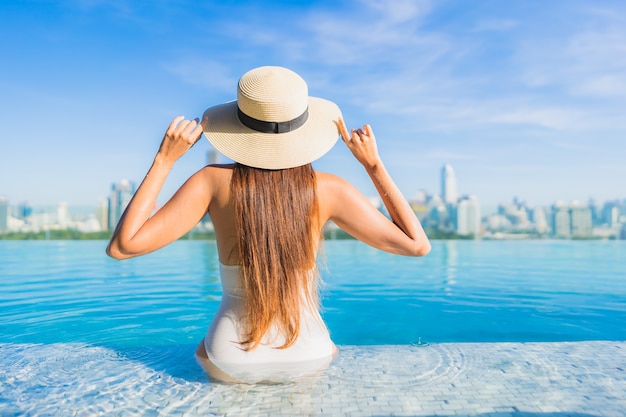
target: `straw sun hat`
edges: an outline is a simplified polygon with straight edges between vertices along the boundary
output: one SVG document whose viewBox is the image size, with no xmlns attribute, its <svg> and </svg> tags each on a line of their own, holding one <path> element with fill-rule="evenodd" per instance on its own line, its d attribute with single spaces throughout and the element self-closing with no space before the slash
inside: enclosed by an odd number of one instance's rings
<svg viewBox="0 0 626 417">
<path fill-rule="evenodd" d="M 327 100 L 308 96 L 308 88 L 306 82 L 296 73 L 286 68 L 273 66 L 266 66 L 253 69 L 243 75 L 238 83 L 237 100 L 209 108 L 203 114 L 203 128 L 204 134 L 214 147 L 228 158 L 248 166 L 267 169 L 282 169 L 295 167 L 307 164 L 321 157 L 333 147 L 339 136 L 337 121 L 342 114 L 336 104 Z"/>
</svg>

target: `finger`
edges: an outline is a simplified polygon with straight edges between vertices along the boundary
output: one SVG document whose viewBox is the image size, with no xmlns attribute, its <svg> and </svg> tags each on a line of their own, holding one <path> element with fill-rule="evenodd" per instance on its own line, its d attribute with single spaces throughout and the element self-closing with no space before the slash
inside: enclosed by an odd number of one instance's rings
<svg viewBox="0 0 626 417">
<path fill-rule="evenodd" d="M 353 142 L 360 141 L 361 141 L 361 136 L 360 129 L 352 129 L 351 132 L 351 137 L 353 141 Z"/>
<path fill-rule="evenodd" d="M 373 131 L 370 125 L 369 124 L 365 124 L 367 125 L 364 125 L 364 129 L 366 133 L 369 137 L 374 137 Z"/>
<path fill-rule="evenodd" d="M 199 124 L 195 126 L 195 127 L 191 132 L 190 134 L 193 139 L 193 143 L 196 143 L 201 137 L 203 130 L 203 128 L 201 124 Z"/>
<path fill-rule="evenodd" d="M 167 131 L 170 132 L 175 129 L 178 125 L 180 121 L 184 119 L 184 116 L 179 116 L 175 117 L 168 127 Z"/>
<path fill-rule="evenodd" d="M 342 118 L 339 118 L 338 123 L 338 125 L 342 139 L 346 144 L 350 141 L 350 137 L 346 126 L 345 123 Z"/>
<path fill-rule="evenodd" d="M 183 134 L 188 135 L 198 126 L 198 119 L 193 119 L 195 120 L 189 120 L 181 123 L 182 126 L 184 122 L 184 124 L 182 132 Z"/>
<path fill-rule="evenodd" d="M 188 120 L 184 120 L 180 121 L 176 129 L 179 133 L 184 134 L 188 129 L 192 121 Z"/>
</svg>

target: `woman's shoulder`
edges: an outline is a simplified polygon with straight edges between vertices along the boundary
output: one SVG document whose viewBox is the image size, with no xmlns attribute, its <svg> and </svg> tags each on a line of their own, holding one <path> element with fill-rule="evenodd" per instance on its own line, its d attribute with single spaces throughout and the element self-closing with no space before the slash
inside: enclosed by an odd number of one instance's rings
<svg viewBox="0 0 626 417">
<path fill-rule="evenodd" d="M 343 183 L 346 183 L 346 181 L 337 175 L 326 172 L 315 171 L 316 179 L 317 184 L 324 186 Z"/>
<path fill-rule="evenodd" d="M 316 180 L 317 186 L 319 191 L 335 192 L 347 189 L 348 188 L 353 188 L 349 182 L 338 176 L 330 173 L 316 171 Z"/>
<path fill-rule="evenodd" d="M 216 164 L 211 164 L 200 169 L 191 176 L 185 183 L 185 188 L 195 190 L 195 192 L 206 192 L 213 195 L 216 190 L 220 190 L 224 188 L 228 188 L 232 174 L 232 164 L 229 165 L 225 164 L 220 165 Z"/>
<path fill-rule="evenodd" d="M 336 210 L 341 208 L 341 206 L 349 202 L 360 199 L 360 193 L 353 185 L 344 179 L 336 175 L 323 172 L 316 172 L 317 192 L 319 205 L 323 208 L 323 212 L 327 212 L 329 215 Z"/>
<path fill-rule="evenodd" d="M 201 176 L 208 179 L 227 179 L 229 180 L 232 175 L 234 164 L 211 164 L 205 166 L 196 173 L 196 175 Z"/>
</svg>

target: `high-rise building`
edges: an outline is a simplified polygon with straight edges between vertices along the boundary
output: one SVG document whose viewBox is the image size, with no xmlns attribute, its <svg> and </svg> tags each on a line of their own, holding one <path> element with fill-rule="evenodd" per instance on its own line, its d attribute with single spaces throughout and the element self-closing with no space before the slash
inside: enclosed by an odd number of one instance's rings
<svg viewBox="0 0 626 417">
<path fill-rule="evenodd" d="M 555 237 L 562 238 L 569 238 L 571 235 L 571 220 L 569 208 L 567 205 L 562 202 L 558 202 L 554 204 L 552 212 L 552 230 Z"/>
<path fill-rule="evenodd" d="M 14 217 L 21 220 L 25 220 L 29 218 L 32 214 L 33 209 L 32 208 L 29 202 L 25 201 L 23 202 L 18 204 L 16 208 L 16 212 L 14 213 Z"/>
<path fill-rule="evenodd" d="M 0 233 L 6 232 L 8 229 L 8 217 L 9 213 L 8 210 L 9 208 L 8 203 L 9 203 L 7 198 L 6 197 L 0 196 Z"/>
<path fill-rule="evenodd" d="M 586 238 L 591 237 L 593 233 L 592 227 L 592 214 L 591 210 L 588 206 L 584 206 L 578 202 L 575 201 L 568 205 L 558 201 L 553 207 L 553 233 L 555 237 L 562 238 Z"/>
<path fill-rule="evenodd" d="M 441 171 L 441 198 L 445 204 L 456 204 L 458 199 L 456 179 L 455 174 L 453 169 L 450 164 L 445 164 Z"/>
<path fill-rule="evenodd" d="M 592 224 L 595 226 L 599 225 L 603 222 L 601 222 L 602 218 L 601 214 L 601 210 L 599 206 L 594 198 L 589 198 L 588 202 L 588 206 L 591 212 L 592 220 Z"/>
<path fill-rule="evenodd" d="M 520 203 L 515 197 L 513 203 L 509 204 L 500 204 L 498 207 L 498 214 L 506 217 L 513 226 L 519 229 L 523 229 L 529 227 L 529 211 L 525 204 Z"/>
<path fill-rule="evenodd" d="M 65 228 L 69 226 L 70 224 L 70 217 L 68 207 L 68 203 L 64 202 L 62 202 L 57 205 L 57 223 L 60 227 Z"/>
<path fill-rule="evenodd" d="M 605 224 L 610 227 L 614 227 L 619 223 L 620 213 L 620 209 L 618 201 L 611 201 L 604 204 L 602 211 L 602 218 Z"/>
<path fill-rule="evenodd" d="M 592 213 L 590 208 L 588 207 L 577 204 L 573 204 L 570 208 L 571 228 L 571 236 L 575 238 L 587 238 L 592 236 Z"/>
<path fill-rule="evenodd" d="M 535 207 L 532 211 L 532 220 L 535 226 L 536 233 L 543 234 L 548 231 L 548 224 L 545 211 L 542 207 Z"/>
<path fill-rule="evenodd" d="M 109 199 L 105 198 L 102 198 L 96 210 L 96 218 L 99 224 L 102 231 L 106 231 L 109 230 Z"/>
<path fill-rule="evenodd" d="M 479 236 L 481 229 L 481 221 L 480 208 L 477 197 L 473 196 L 467 196 L 459 199 L 456 216 L 457 220 L 457 234 L 464 236 Z"/>
<path fill-rule="evenodd" d="M 220 156 L 219 152 L 216 149 L 212 148 L 207 152 L 207 161 L 209 165 L 214 164 L 219 164 L 220 162 Z"/>
<path fill-rule="evenodd" d="M 109 214 L 108 229 L 114 229 L 116 226 L 120 218 L 130 201 L 135 192 L 135 184 L 125 179 L 118 183 L 112 184 L 111 193 L 109 199 Z"/>
</svg>

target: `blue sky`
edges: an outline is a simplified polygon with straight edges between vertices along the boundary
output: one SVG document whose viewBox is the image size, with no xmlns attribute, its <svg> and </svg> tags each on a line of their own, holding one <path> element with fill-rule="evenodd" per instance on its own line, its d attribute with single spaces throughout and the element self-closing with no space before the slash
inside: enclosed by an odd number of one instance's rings
<svg viewBox="0 0 626 417">
<path fill-rule="evenodd" d="M 350 127 L 372 123 L 385 163 L 408 198 L 422 190 L 438 194 L 440 167 L 449 162 L 456 171 L 460 194 L 475 194 L 486 207 L 518 197 L 532 205 L 548 205 L 555 201 L 626 198 L 626 2 L 620 0 L 490 1 L 265 1 L 139 1 L 107 0 L 3 1 L 0 5 L 0 142 L 0 193 L 14 203 L 27 200 L 34 204 L 96 205 L 109 191 L 111 184 L 125 178 L 138 182 L 143 178 L 170 120 L 177 115 L 200 116 L 206 107 L 234 99 L 237 79 L 247 70 L 260 65 L 283 65 L 298 72 L 308 81 L 310 94 L 336 101 Z M 375 193 L 363 171 L 340 142 L 314 167 L 345 177 L 368 195 Z M 204 139 L 180 160 L 163 190 L 163 202 L 187 177 L 204 165 L 209 145 Z"/>
</svg>

